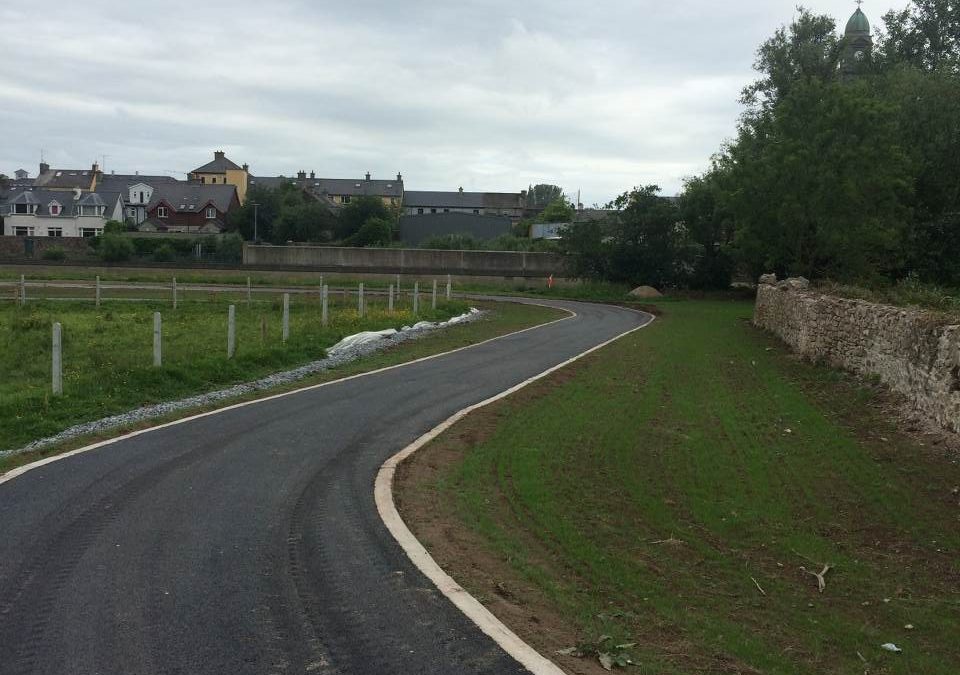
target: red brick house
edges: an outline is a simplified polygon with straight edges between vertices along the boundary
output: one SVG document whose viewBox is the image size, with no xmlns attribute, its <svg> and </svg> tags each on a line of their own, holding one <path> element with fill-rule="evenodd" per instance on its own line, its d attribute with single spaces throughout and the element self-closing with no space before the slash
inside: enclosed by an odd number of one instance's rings
<svg viewBox="0 0 960 675">
<path fill-rule="evenodd" d="M 150 202 L 147 208 L 147 220 L 139 227 L 140 231 L 207 233 L 215 234 L 224 231 L 229 214 L 240 207 L 236 187 L 232 185 L 176 182 L 156 185 Z"/>
</svg>

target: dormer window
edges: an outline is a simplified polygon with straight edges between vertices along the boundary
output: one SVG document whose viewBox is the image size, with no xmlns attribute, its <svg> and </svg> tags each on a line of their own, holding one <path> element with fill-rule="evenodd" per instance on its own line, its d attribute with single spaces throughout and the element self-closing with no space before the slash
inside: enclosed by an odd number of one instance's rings
<svg viewBox="0 0 960 675">
<path fill-rule="evenodd" d="M 48 206 L 49 214 L 52 216 L 59 216 L 62 211 L 62 207 L 59 203 L 55 202 L 51 202 Z"/>
<path fill-rule="evenodd" d="M 165 220 L 168 216 L 168 210 L 165 206 L 161 206 L 157 208 L 157 217 Z"/>
<path fill-rule="evenodd" d="M 206 207 L 206 219 L 216 219 L 217 215 L 217 210 L 213 207 Z"/>
</svg>

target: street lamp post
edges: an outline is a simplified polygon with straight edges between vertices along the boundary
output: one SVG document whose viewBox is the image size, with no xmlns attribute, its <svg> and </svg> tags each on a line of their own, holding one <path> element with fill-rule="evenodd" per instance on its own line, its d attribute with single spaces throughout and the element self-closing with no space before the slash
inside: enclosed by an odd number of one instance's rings
<svg viewBox="0 0 960 675">
<path fill-rule="evenodd" d="M 258 209 L 259 203 L 251 202 L 251 204 L 254 208 L 254 243 L 258 243 L 257 228 L 257 223 Z"/>
</svg>

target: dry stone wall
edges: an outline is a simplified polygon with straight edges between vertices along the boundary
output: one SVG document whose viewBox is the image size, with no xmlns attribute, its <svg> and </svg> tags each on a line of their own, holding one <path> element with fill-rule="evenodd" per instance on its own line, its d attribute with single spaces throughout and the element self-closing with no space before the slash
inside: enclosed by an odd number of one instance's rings
<svg viewBox="0 0 960 675">
<path fill-rule="evenodd" d="M 860 374 L 878 376 L 882 382 L 911 401 L 920 413 L 947 429 L 960 434 L 960 325 L 950 325 L 934 313 L 824 295 L 811 291 L 805 279 L 791 279 L 777 283 L 775 277 L 768 275 L 760 279 L 753 323 L 778 336 L 799 354 L 815 362 L 822 362 Z"/>
</svg>

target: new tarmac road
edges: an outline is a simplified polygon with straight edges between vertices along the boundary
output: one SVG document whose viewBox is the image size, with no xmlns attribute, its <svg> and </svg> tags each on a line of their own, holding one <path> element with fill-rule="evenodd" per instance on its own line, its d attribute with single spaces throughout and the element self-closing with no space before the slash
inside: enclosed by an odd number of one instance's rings
<svg viewBox="0 0 960 675">
<path fill-rule="evenodd" d="M 379 518 L 373 495 L 374 477 L 385 460 L 459 410 L 497 394 L 596 345 L 648 322 L 653 317 L 613 306 L 553 302 L 576 312 L 574 317 L 437 358 L 234 409 L 153 431 L 33 469 L 0 485 L 0 672 L 54 675 L 245 674 L 335 673 L 363 675 L 412 674 L 522 673 L 526 671 L 469 621 L 411 564 Z"/>
</svg>

